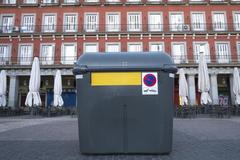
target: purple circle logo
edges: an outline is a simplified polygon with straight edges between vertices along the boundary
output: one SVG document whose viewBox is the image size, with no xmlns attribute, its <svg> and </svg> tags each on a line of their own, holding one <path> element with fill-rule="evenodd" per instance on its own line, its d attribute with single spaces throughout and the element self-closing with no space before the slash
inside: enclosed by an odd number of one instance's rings
<svg viewBox="0 0 240 160">
<path fill-rule="evenodd" d="M 156 77 L 152 74 L 146 74 L 143 79 L 144 84 L 149 87 L 151 87 L 155 85 L 156 83 Z"/>
</svg>

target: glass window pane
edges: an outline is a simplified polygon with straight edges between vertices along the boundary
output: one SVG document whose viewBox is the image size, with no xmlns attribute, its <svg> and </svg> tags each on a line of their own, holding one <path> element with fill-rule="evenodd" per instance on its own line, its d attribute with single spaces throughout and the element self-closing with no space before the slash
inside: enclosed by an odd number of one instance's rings
<svg viewBox="0 0 240 160">
<path fill-rule="evenodd" d="M 62 59 L 62 64 L 73 64 L 76 60 L 76 54 L 77 56 L 76 51 L 76 45 L 74 44 L 64 44 L 63 47 L 63 51 L 61 59 Z"/>
<path fill-rule="evenodd" d="M 106 52 L 120 52 L 120 44 L 116 43 L 110 43 L 112 44 L 107 44 L 106 47 Z"/>
<path fill-rule="evenodd" d="M 33 46 L 31 45 L 20 45 L 20 53 L 19 57 L 20 65 L 30 65 L 32 63 L 33 51 Z"/>
</svg>

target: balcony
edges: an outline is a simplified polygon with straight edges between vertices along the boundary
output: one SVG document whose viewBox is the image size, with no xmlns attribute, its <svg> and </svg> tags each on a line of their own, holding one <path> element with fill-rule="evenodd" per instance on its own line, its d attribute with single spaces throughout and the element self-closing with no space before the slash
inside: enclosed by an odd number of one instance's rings
<svg viewBox="0 0 240 160">
<path fill-rule="evenodd" d="M 39 59 L 41 67 L 46 68 L 50 68 L 54 66 L 69 67 L 67 66 L 72 67 L 75 62 L 76 62 L 78 57 L 76 56 L 68 56 L 64 57 L 40 57 Z M 21 68 L 29 68 L 32 64 L 33 61 L 33 57 L 0 57 L 0 66 L 2 67 Z"/>
<path fill-rule="evenodd" d="M 228 66 L 240 66 L 240 55 L 236 56 L 226 55 L 220 55 L 212 54 L 210 55 L 205 55 L 206 62 L 210 65 L 209 66 Z M 192 55 L 194 56 L 190 58 L 185 55 L 183 56 L 170 56 L 172 57 L 175 64 L 182 66 L 197 66 L 199 62 L 199 55 Z"/>
<path fill-rule="evenodd" d="M 75 5 L 79 5 L 80 4 L 79 0 L 60 0 L 61 5 L 64 6 Z"/>
<path fill-rule="evenodd" d="M 11 6 L 9 7 L 13 6 L 17 6 L 17 4 L 16 0 L 0 0 L 0 6 Z"/>
<path fill-rule="evenodd" d="M 137 25 L 131 24 L 128 25 L 124 24 L 119 25 L 117 24 L 110 24 L 106 25 L 101 24 L 99 25 L 93 24 L 83 25 L 85 24 L 77 25 L 72 24 L 66 25 L 39 25 L 17 26 L 0 26 L 0 30 L 1 36 L 17 35 L 22 34 L 27 35 L 27 34 L 31 35 L 36 34 L 54 34 L 52 33 L 59 34 L 208 34 L 225 34 L 234 33 L 239 34 L 240 28 L 240 23 L 231 24 L 231 23 L 218 25 L 210 23 L 212 24 L 185 24 L 175 25 L 177 24 L 172 25 L 152 24 L 135 24 Z"/>
<path fill-rule="evenodd" d="M 50 6 L 59 5 L 59 0 L 42 0 L 41 2 L 41 6 Z"/>
<path fill-rule="evenodd" d="M 96 0 L 49 0 L 0 0 L 0 6 L 39 6 L 37 5 L 46 6 L 51 6 L 55 5 L 58 6 L 63 5 L 61 6 L 70 5 L 80 5 L 80 3 L 84 5 L 98 5 L 101 3 L 108 5 L 113 4 L 111 5 L 120 4 L 130 4 L 128 5 L 135 4 L 137 5 L 142 4 L 151 4 L 149 5 L 156 4 L 165 4 L 172 5 L 197 4 L 204 4 L 223 5 L 228 3 L 231 4 L 240 4 L 240 0 L 214 0 L 104 0 L 100 0 L 96 2 Z"/>
<path fill-rule="evenodd" d="M 38 0 L 17 0 L 18 5 L 21 6 L 30 6 L 28 7 L 38 6 Z"/>
<path fill-rule="evenodd" d="M 78 57 L 76 56 L 58 57 L 54 56 L 56 57 L 40 57 L 39 59 L 41 67 L 42 68 L 46 68 L 63 67 L 61 68 L 68 67 L 72 67 L 75 62 L 76 62 Z M 22 58 L 16 57 L 0 57 L 0 65 L 1 67 L 18 69 L 19 68 L 28 68 L 32 65 L 33 57 L 20 57 Z M 224 55 L 217 55 L 213 55 L 205 56 L 207 63 L 211 66 L 236 66 L 240 66 L 240 56 L 234 57 L 229 56 L 231 55 L 222 56 Z M 187 58 L 187 56 L 171 56 L 176 64 L 179 65 L 188 67 L 189 66 L 197 66 L 199 61 L 198 60 L 198 56 L 195 55 L 191 58 Z"/>
</svg>

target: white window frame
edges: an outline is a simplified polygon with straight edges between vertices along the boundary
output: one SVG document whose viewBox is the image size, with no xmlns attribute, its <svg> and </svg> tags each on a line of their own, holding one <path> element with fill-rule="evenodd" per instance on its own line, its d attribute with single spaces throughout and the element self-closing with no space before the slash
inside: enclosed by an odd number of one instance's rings
<svg viewBox="0 0 240 160">
<path fill-rule="evenodd" d="M 156 2 L 154 3 L 158 2 L 162 2 L 162 0 L 148 0 L 148 2 L 151 2 L 153 3 Z"/>
<path fill-rule="evenodd" d="M 49 0 L 42 0 L 42 3 L 45 4 L 55 4 L 59 1 L 57 0 L 50 0 L 50 2 L 47 1 Z M 52 2 L 53 1 L 55 2 Z"/>
<path fill-rule="evenodd" d="M 44 13 L 42 17 L 42 31 L 45 33 L 51 33 L 56 32 L 57 26 L 57 13 Z M 44 20 L 45 22 L 45 16 L 51 16 L 51 15 L 55 16 L 54 29 L 55 30 L 47 30 L 44 28 L 48 25 L 45 25 Z"/>
<path fill-rule="evenodd" d="M 40 46 L 40 55 L 39 53 L 40 57 L 40 60 L 41 64 L 46 65 L 50 65 L 54 64 L 55 50 L 55 43 L 41 43 Z M 42 53 L 43 53 L 42 47 L 47 45 L 49 45 L 53 46 L 53 50 L 52 48 L 53 52 L 53 56 L 51 58 L 47 57 L 43 57 Z"/>
<path fill-rule="evenodd" d="M 10 5 L 16 4 L 16 0 L 9 0 L 11 1 L 7 0 L 3 0 L 3 4 L 12 4 Z"/>
<path fill-rule="evenodd" d="M 206 13 L 201 11 L 192 11 L 194 12 L 190 12 L 191 18 L 191 22 L 192 30 L 195 31 L 206 31 Z M 204 20 L 203 24 L 198 24 L 202 27 L 204 28 L 197 28 L 197 29 L 193 26 L 195 26 L 193 22 L 193 14 L 203 14 L 203 22 Z"/>
<path fill-rule="evenodd" d="M 12 33 L 13 32 L 13 28 L 15 25 L 15 14 L 1 14 L 1 29 L 2 33 Z M 4 26 L 3 23 L 3 17 L 6 17 L 4 16 L 9 16 L 13 17 L 13 22 L 12 26 L 7 26 L 6 28 L 6 32 L 5 29 L 3 26 Z"/>
<path fill-rule="evenodd" d="M 71 65 L 74 64 L 75 60 L 76 62 L 77 52 L 77 43 L 75 42 L 70 43 L 72 42 L 67 43 L 69 42 L 65 43 L 62 43 L 61 48 L 61 64 Z M 75 48 L 75 52 L 74 54 L 76 55 L 72 55 L 75 57 L 69 57 L 65 55 L 65 45 L 73 45 Z M 67 57 L 69 58 L 66 58 Z"/>
<path fill-rule="evenodd" d="M 137 32 L 142 31 L 142 24 L 143 26 L 142 21 L 142 12 L 127 12 L 127 31 L 132 32 Z M 134 29 L 136 28 L 132 29 L 132 27 L 129 27 L 134 24 L 129 24 L 129 17 L 130 19 L 129 15 L 131 14 L 139 14 L 140 19 L 139 28 L 140 29 Z"/>
<path fill-rule="evenodd" d="M 18 47 L 18 60 L 20 65 L 31 65 L 33 60 L 34 46 L 34 44 L 32 43 L 20 43 Z M 21 57 L 21 46 L 31 46 L 32 48 L 32 50 L 31 57 L 27 57 L 25 58 Z"/>
<path fill-rule="evenodd" d="M 22 13 L 21 20 L 21 32 L 28 33 L 33 33 L 35 31 L 36 19 L 36 14 L 34 13 L 24 13 L 23 15 Z M 33 16 L 33 23 L 32 30 L 28 30 L 28 26 L 25 26 L 24 23 L 24 16 Z M 31 24 L 29 27 L 31 28 Z"/>
<path fill-rule="evenodd" d="M 205 55 L 206 62 L 209 63 L 211 62 L 211 57 L 209 45 L 208 41 L 194 41 L 193 44 L 193 54 L 195 62 L 198 63 L 199 61 L 199 55 L 196 54 L 196 49 L 195 45 L 197 44 L 201 44 L 199 45 L 203 44 L 207 46 L 207 53 Z"/>
<path fill-rule="evenodd" d="M 231 62 L 231 49 L 230 42 L 228 41 L 215 41 L 215 53 L 216 59 L 218 63 L 227 63 Z M 218 55 L 217 44 L 219 44 L 220 43 L 224 43 L 228 44 L 228 55 Z M 224 56 L 228 57 L 229 58 L 224 58 Z M 222 58 L 219 58 L 219 56 L 222 56 Z"/>
<path fill-rule="evenodd" d="M 151 41 L 153 42 L 149 42 L 149 52 L 160 52 L 158 51 L 150 51 L 151 45 L 157 44 L 161 44 L 163 48 L 162 52 L 163 51 L 164 53 L 165 49 L 165 45 L 163 41 Z"/>
<path fill-rule="evenodd" d="M 137 3 L 141 2 L 141 0 L 127 0 L 128 3 Z"/>
<path fill-rule="evenodd" d="M 121 1 L 119 0 L 106 0 L 107 3 L 119 3 Z"/>
<path fill-rule="evenodd" d="M 119 12 L 106 12 L 105 17 L 106 31 L 109 32 L 117 32 L 121 31 L 121 13 Z M 117 25 L 118 25 L 118 28 L 114 29 L 109 29 L 109 28 L 108 24 L 109 26 L 108 21 L 108 15 L 110 14 L 117 14 L 119 17 L 119 21 Z"/>
<path fill-rule="evenodd" d="M 84 48 L 84 52 L 82 53 L 86 54 L 84 53 L 88 54 L 91 53 L 95 53 L 99 52 L 99 43 L 97 42 L 87 42 L 83 44 Z M 97 51 L 95 52 L 86 52 L 86 45 L 96 45 L 97 49 Z"/>
<path fill-rule="evenodd" d="M 121 52 L 121 43 L 119 42 L 109 42 L 105 43 L 105 52 L 108 53 L 118 53 L 116 52 L 111 52 L 107 51 L 107 46 L 113 44 L 115 44 L 119 46 L 119 52 Z"/>
<path fill-rule="evenodd" d="M 132 53 L 139 52 L 143 52 L 143 43 L 141 42 L 128 42 L 127 45 L 127 52 L 134 52 Z M 141 49 L 140 51 L 129 51 L 129 49 L 130 45 L 134 45 L 135 44 L 140 45 Z"/>
<path fill-rule="evenodd" d="M 100 1 L 98 0 L 84 0 L 84 2 L 89 3 L 98 3 Z"/>
<path fill-rule="evenodd" d="M 224 11 L 212 11 L 212 23 L 213 31 L 227 31 L 228 29 L 227 21 L 226 12 Z M 217 28 L 216 27 L 214 20 L 214 14 L 216 14 L 219 13 L 224 14 L 224 20 L 225 24 L 223 24 L 223 28 L 219 28 L 221 29 Z"/>
<path fill-rule="evenodd" d="M 63 23 L 64 27 L 63 28 L 64 32 L 77 32 L 78 30 L 78 13 L 64 13 Z M 68 15 L 72 15 L 76 16 L 76 24 L 74 24 L 74 26 L 75 30 L 68 30 L 66 26 L 67 25 L 66 22 L 66 16 Z"/>
<path fill-rule="evenodd" d="M 176 64 L 187 63 L 188 62 L 187 55 L 187 45 L 185 41 L 174 41 L 176 42 L 171 42 L 171 56 L 174 56 L 173 59 Z M 174 55 L 173 50 L 174 43 L 175 44 L 183 44 L 184 46 L 184 55 L 180 55 L 180 59 L 179 57 L 174 57 L 177 55 Z"/>
<path fill-rule="evenodd" d="M 236 43 L 236 47 L 237 49 L 236 48 L 237 52 L 237 60 L 240 61 L 240 41 L 237 41 Z"/>
<path fill-rule="evenodd" d="M 84 15 L 84 31 L 87 32 L 98 32 L 99 30 L 99 13 L 97 12 L 85 12 Z M 94 29 L 91 29 L 87 28 L 87 24 L 88 26 L 87 21 L 87 15 L 90 15 L 88 14 L 95 15 L 96 15 L 96 25 Z"/>
<path fill-rule="evenodd" d="M 179 12 L 173 11 L 175 12 L 169 12 L 169 26 L 170 24 L 169 28 L 170 26 L 170 31 L 174 31 L 175 32 L 179 31 L 183 31 L 183 26 L 185 23 L 184 16 L 184 12 Z M 171 17 L 172 14 L 181 14 L 182 16 L 183 21 L 182 24 L 174 24 L 170 21 L 172 20 Z"/>
<path fill-rule="evenodd" d="M 233 18 L 234 30 L 236 31 L 240 31 L 240 18 L 239 17 L 239 22 L 237 23 L 236 24 L 235 14 L 239 14 L 240 16 L 240 11 L 233 11 L 233 16 L 232 14 Z M 239 0 L 239 2 L 240 2 L 240 1 Z"/>
<path fill-rule="evenodd" d="M 6 53 L 9 55 L 6 57 L 2 56 L 4 57 L 0 57 L 0 65 L 1 65 L 11 64 L 10 60 L 11 62 L 12 48 L 12 44 L 6 43 L 0 43 L 0 46 L 7 46 L 9 49 L 9 53 Z"/>
<path fill-rule="evenodd" d="M 148 12 L 148 27 L 149 29 L 147 30 L 152 31 L 163 31 L 163 13 L 161 12 Z M 150 20 L 151 14 L 160 14 L 160 19 L 161 17 L 160 22 L 162 24 L 150 24 Z M 154 25 L 160 25 L 160 27 L 158 28 L 153 27 L 152 25 L 156 26 Z"/>
<path fill-rule="evenodd" d="M 69 4 L 73 4 L 78 2 L 78 0 L 64 0 L 64 3 Z"/>
<path fill-rule="evenodd" d="M 24 4 L 36 4 L 37 2 L 37 0 L 30 0 L 33 1 L 35 2 L 30 2 L 29 0 L 24 0 Z"/>
</svg>

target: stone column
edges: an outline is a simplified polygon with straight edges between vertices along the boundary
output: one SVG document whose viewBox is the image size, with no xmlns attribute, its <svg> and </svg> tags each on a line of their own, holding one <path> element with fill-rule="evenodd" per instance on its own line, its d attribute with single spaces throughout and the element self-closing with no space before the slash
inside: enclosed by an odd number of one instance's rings
<svg viewBox="0 0 240 160">
<path fill-rule="evenodd" d="M 230 89 L 231 103 L 233 105 L 235 105 L 235 94 L 233 92 L 233 77 L 232 73 L 229 77 L 230 85 Z"/>
<path fill-rule="evenodd" d="M 12 108 L 14 108 L 18 107 L 18 94 L 19 84 L 18 77 L 14 75 L 13 77 L 11 74 L 10 79 L 9 91 L 8 98 L 8 106 Z"/>
<path fill-rule="evenodd" d="M 189 100 L 189 104 L 191 105 L 195 105 L 196 103 L 196 95 L 195 82 L 195 78 L 194 74 L 188 74 L 187 80 L 188 82 L 188 90 L 189 94 L 188 96 Z"/>
<path fill-rule="evenodd" d="M 217 78 L 217 74 L 215 73 L 211 74 L 210 75 L 210 88 L 211 86 L 210 91 L 210 95 L 212 99 L 212 104 L 219 104 L 218 95 L 218 89 Z"/>
</svg>

